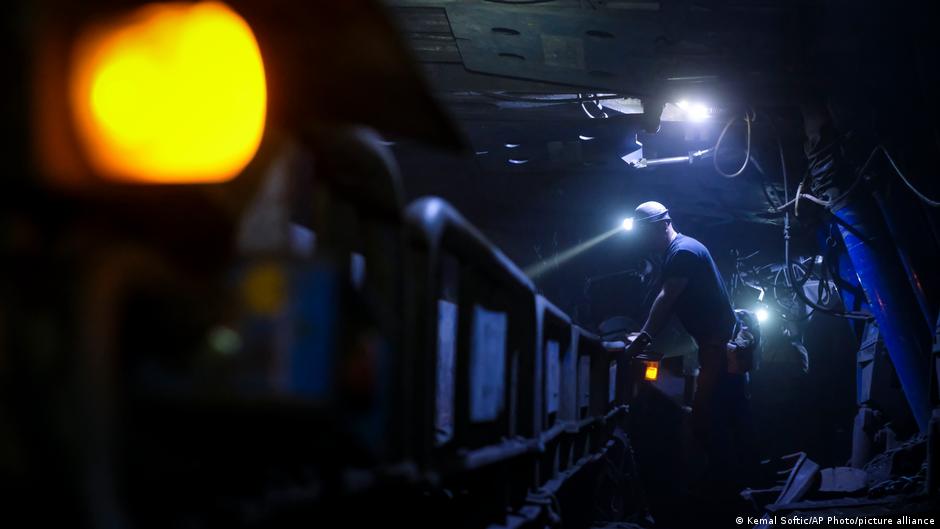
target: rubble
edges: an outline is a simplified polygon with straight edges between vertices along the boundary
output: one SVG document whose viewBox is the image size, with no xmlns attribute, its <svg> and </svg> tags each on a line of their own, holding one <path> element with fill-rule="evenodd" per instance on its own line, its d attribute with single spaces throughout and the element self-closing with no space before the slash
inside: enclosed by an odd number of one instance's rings
<svg viewBox="0 0 940 529">
<path fill-rule="evenodd" d="M 868 488 L 867 483 L 868 474 L 864 470 L 847 467 L 834 467 L 820 470 L 821 479 L 819 489 L 814 495 L 821 498 L 830 497 L 828 498 L 859 495 L 866 492 Z"/>
</svg>

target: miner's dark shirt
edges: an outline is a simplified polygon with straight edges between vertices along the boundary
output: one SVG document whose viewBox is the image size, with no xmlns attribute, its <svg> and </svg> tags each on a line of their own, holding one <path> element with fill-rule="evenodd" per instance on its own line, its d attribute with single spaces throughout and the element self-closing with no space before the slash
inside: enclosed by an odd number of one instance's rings
<svg viewBox="0 0 940 529">
<path fill-rule="evenodd" d="M 701 349 L 706 345 L 724 344 L 731 339 L 736 320 L 723 280 L 707 248 L 694 238 L 678 234 L 665 252 L 663 264 L 663 280 L 674 278 L 688 278 L 688 284 L 675 302 L 674 308 L 679 320 Z"/>
</svg>

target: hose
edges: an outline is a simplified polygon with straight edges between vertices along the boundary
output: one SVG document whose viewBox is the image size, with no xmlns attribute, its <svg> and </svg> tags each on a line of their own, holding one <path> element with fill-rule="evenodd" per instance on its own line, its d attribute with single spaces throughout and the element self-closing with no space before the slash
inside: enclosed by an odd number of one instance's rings
<svg viewBox="0 0 940 529">
<path fill-rule="evenodd" d="M 743 163 L 739 169 L 732 173 L 727 173 L 720 168 L 718 161 L 721 144 L 728 130 L 738 119 L 737 117 L 731 118 L 724 127 L 720 134 L 713 150 L 713 164 L 716 171 L 721 175 L 727 178 L 734 178 L 740 175 L 746 168 L 751 156 L 751 125 L 756 119 L 756 113 L 752 111 L 751 113 L 745 113 L 743 119 L 746 124 L 746 151 Z"/>
<path fill-rule="evenodd" d="M 781 268 L 774 277 L 771 290 L 774 301 L 781 309 L 781 316 L 784 320 L 794 322 L 803 321 L 809 318 L 816 310 L 811 308 L 808 312 L 801 312 L 799 316 L 791 317 L 789 314 L 794 311 L 792 306 L 782 301 L 779 291 L 778 286 L 780 283 L 780 277 L 783 273 L 783 268 Z M 792 291 L 793 287 L 787 284 L 786 288 Z"/>
<path fill-rule="evenodd" d="M 793 288 L 793 292 L 802 302 L 816 310 L 828 314 L 849 319 L 870 320 L 872 315 L 861 312 L 850 312 L 834 310 L 810 300 L 801 287 Z M 787 285 L 792 286 L 796 284 L 791 275 L 790 246 L 790 231 L 789 212 L 785 210 L 783 235 L 784 239 L 784 275 Z M 825 149 L 822 157 L 815 157 L 810 160 L 810 166 L 829 172 L 833 171 L 832 163 L 834 154 L 824 152 L 832 147 Z M 784 188 L 784 202 L 789 204 L 788 177 L 785 166 L 782 165 L 782 173 Z M 820 162 L 821 158 L 829 162 Z M 798 196 L 793 200 L 798 200 Z"/>
<path fill-rule="evenodd" d="M 904 184 L 921 200 L 930 207 L 940 207 L 940 201 L 933 200 L 925 195 L 914 186 L 905 176 L 898 167 L 886 148 L 882 145 L 878 145 L 874 149 L 869 157 L 869 162 L 874 155 L 874 154 L 880 150 L 885 156 L 896 173 L 901 179 Z"/>
<path fill-rule="evenodd" d="M 907 178 L 899 168 L 890 154 L 884 146 L 879 143 L 871 152 L 865 162 L 859 170 L 855 179 L 848 189 L 836 198 L 828 200 L 825 207 L 829 208 L 838 203 L 851 194 L 863 179 L 865 172 L 878 152 L 882 152 L 885 156 L 892 168 L 909 190 L 919 199 L 927 205 L 931 207 L 940 207 L 940 202 L 932 199 L 928 197 L 914 186 Z"/>
<path fill-rule="evenodd" d="M 784 204 L 780 206 L 775 208 L 775 211 L 782 211 L 792 205 L 796 204 L 800 198 L 805 199 L 815 203 L 823 207 L 829 207 L 833 201 L 821 199 L 813 195 L 806 193 L 800 193 L 797 197 Z"/>
</svg>

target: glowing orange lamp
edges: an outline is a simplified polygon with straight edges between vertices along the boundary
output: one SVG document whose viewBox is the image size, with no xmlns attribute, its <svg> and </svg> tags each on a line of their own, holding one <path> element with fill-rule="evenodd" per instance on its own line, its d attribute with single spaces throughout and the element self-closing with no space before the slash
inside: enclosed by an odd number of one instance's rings
<svg viewBox="0 0 940 529">
<path fill-rule="evenodd" d="M 137 183 L 210 183 L 226 181 L 238 175 L 256 154 L 264 131 L 267 103 L 265 72 L 256 38 L 245 20 L 224 4 L 216 2 L 182 3 L 149 3 L 124 16 L 85 29 L 74 46 L 69 73 L 69 102 L 76 134 L 91 168 L 106 179 Z"/>
<path fill-rule="evenodd" d="M 659 361 L 644 361 L 645 365 L 644 378 L 647 381 L 656 381 L 658 377 L 658 373 Z"/>
</svg>

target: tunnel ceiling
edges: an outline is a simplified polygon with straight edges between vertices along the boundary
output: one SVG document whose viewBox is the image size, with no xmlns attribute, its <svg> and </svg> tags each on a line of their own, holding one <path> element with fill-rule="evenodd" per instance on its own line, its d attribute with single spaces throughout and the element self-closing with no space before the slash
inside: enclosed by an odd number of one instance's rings
<svg viewBox="0 0 940 529">
<path fill-rule="evenodd" d="M 776 148 L 752 153 L 765 174 L 751 168 L 733 181 L 717 175 L 710 159 L 691 165 L 635 170 L 619 159 L 641 145 L 646 158 L 676 156 L 711 147 L 735 105 L 741 101 L 778 109 L 779 128 L 793 168 L 799 165 L 799 118 L 791 102 L 792 84 L 814 82 L 808 73 L 799 72 L 799 50 L 787 45 L 797 40 L 802 13 L 786 2 L 519 1 L 391 1 L 387 3 L 437 95 L 468 140 L 469 151 L 459 156 L 434 155 L 405 141 L 395 143 L 410 194 L 439 194 L 456 203 L 472 220 L 504 230 L 529 230 L 533 215 L 540 219 L 565 218 L 600 224 L 630 201 L 658 196 L 696 223 L 713 226 L 738 221 L 773 223 L 779 218 L 769 212 L 768 194 L 775 200 L 781 192 Z M 647 134 L 641 125 L 641 100 L 675 101 L 689 96 L 707 101 L 722 113 L 704 123 L 664 121 L 658 134 Z M 603 104 L 560 102 L 594 95 L 623 96 L 627 106 L 636 101 L 636 108 L 616 111 Z M 728 152 L 740 156 L 744 133 L 743 122 L 729 132 Z M 725 161 L 731 171 L 740 159 Z"/>
</svg>

